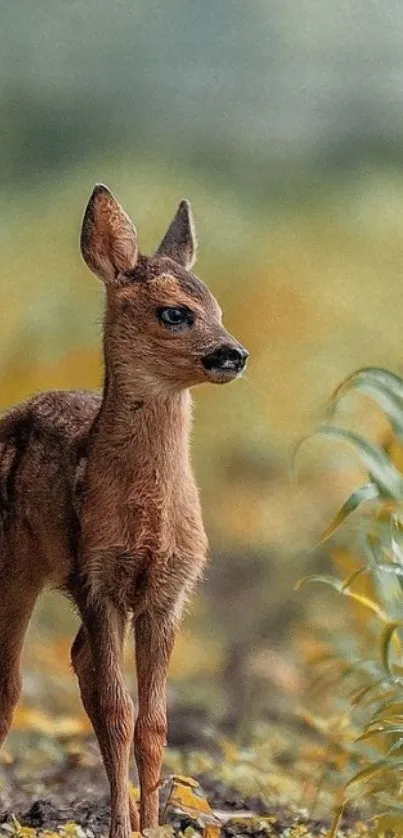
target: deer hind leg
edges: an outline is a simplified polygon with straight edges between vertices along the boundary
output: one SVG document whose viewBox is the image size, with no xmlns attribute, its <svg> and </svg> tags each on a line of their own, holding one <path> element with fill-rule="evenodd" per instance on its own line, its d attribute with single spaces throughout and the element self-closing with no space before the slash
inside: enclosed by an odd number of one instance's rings
<svg viewBox="0 0 403 838">
<path fill-rule="evenodd" d="M 135 623 L 136 656 L 138 687 L 138 698 L 139 706 L 137 722 L 135 726 L 134 747 L 140 782 L 140 821 L 142 830 L 158 826 L 159 802 L 158 787 L 167 732 L 166 703 L 166 684 L 169 662 L 175 639 L 176 627 L 172 619 L 166 618 L 148 612 L 139 616 Z"/>
<path fill-rule="evenodd" d="M 89 644 L 84 626 L 82 625 L 79 630 L 74 641 L 71 652 L 71 658 L 73 667 L 79 681 L 81 695 L 84 708 L 91 722 L 101 750 L 102 747 L 102 735 L 103 731 L 99 721 L 99 716 L 97 712 L 96 694 L 94 688 L 94 675 L 90 645 Z M 130 823 L 132 831 L 139 831 L 139 816 L 137 806 L 129 794 Z M 122 644 L 123 642 L 123 631 L 122 633 Z"/>
<path fill-rule="evenodd" d="M 72 663 L 79 680 L 80 690 L 84 707 L 91 721 L 98 740 L 109 781 L 111 792 L 111 823 L 110 838 L 130 838 L 131 830 L 138 831 L 139 823 L 137 808 L 128 793 L 128 769 L 134 725 L 134 712 L 133 705 L 125 686 L 121 666 L 125 621 L 113 610 L 99 612 L 93 611 L 84 614 L 85 627 L 81 627 L 72 647 Z"/>
<path fill-rule="evenodd" d="M 23 644 L 30 617 L 39 591 L 38 588 L 21 584 L 8 585 L 5 579 L 0 590 L 0 750 L 10 729 L 15 708 L 21 693 L 21 684 L 20 661 Z M 5 569 L 1 568 L 0 577 Z"/>
</svg>

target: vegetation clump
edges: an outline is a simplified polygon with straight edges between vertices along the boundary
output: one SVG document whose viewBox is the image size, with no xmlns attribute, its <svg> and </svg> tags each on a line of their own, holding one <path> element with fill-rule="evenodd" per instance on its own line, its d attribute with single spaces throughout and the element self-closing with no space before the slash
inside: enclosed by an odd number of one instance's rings
<svg viewBox="0 0 403 838">
<path fill-rule="evenodd" d="M 403 835 L 403 590 L 403 379 L 385 369 L 365 368 L 351 375 L 336 391 L 331 401 L 325 423 L 316 432 L 324 438 L 348 445 L 358 456 L 367 478 L 348 498 L 323 536 L 323 542 L 331 538 L 331 553 L 339 575 L 314 574 L 301 580 L 322 583 L 331 587 L 348 600 L 348 630 L 330 632 L 321 643 L 316 659 L 319 669 L 320 697 L 334 711 L 328 726 L 315 713 L 305 714 L 305 718 L 328 738 L 328 763 L 326 774 L 335 776 L 342 789 L 331 835 L 336 836 L 344 812 L 353 801 L 373 816 L 374 835 Z M 342 401 L 351 393 L 359 393 L 374 401 L 388 419 L 388 430 L 375 442 L 355 431 L 341 426 L 339 409 Z M 348 518 L 348 526 L 340 527 Z"/>
</svg>

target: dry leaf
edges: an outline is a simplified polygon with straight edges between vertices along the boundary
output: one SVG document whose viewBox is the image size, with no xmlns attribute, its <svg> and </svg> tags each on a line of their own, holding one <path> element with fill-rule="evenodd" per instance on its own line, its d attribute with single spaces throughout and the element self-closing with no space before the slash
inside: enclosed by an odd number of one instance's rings
<svg viewBox="0 0 403 838">
<path fill-rule="evenodd" d="M 168 781 L 170 784 L 169 794 L 166 808 L 170 807 L 177 811 L 188 815 L 194 819 L 199 821 L 203 826 L 209 824 L 219 824 L 219 823 L 213 812 L 199 783 L 192 778 L 186 777 L 179 775 L 173 775 Z"/>
<path fill-rule="evenodd" d="M 203 827 L 203 838 L 220 838 L 221 832 L 221 826 L 214 824 L 209 824 Z"/>
<path fill-rule="evenodd" d="M 163 825 L 165 826 L 160 826 L 155 828 L 145 829 L 142 834 L 147 838 L 174 838 L 174 832 L 172 827 L 168 825 Z M 139 833 L 134 833 L 132 834 L 136 835 Z"/>
</svg>

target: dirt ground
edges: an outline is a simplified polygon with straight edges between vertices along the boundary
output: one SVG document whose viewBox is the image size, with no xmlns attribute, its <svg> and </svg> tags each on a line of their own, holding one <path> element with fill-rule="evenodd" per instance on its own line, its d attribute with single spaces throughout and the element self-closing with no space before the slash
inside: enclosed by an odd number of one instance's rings
<svg viewBox="0 0 403 838">
<path fill-rule="evenodd" d="M 291 751 L 275 745 L 275 756 L 264 770 L 270 773 L 269 783 L 261 793 L 247 793 L 249 766 L 245 774 L 242 762 L 249 759 L 247 751 L 244 758 L 231 754 L 231 743 L 220 749 L 210 736 L 209 743 L 193 741 L 190 752 L 183 743 L 175 750 L 168 750 L 164 776 L 168 778 L 161 788 L 161 822 L 171 825 L 175 836 L 226 836 L 236 838 L 243 835 L 258 838 L 266 836 L 281 836 L 285 838 L 328 835 L 331 817 L 316 817 L 305 808 L 303 800 L 292 800 L 296 769 Z M 53 743 L 47 740 L 21 740 L 14 745 L 15 755 L 4 760 L 0 770 L 0 835 L 33 838 L 44 834 L 76 836 L 80 838 L 100 838 L 109 832 L 109 803 L 107 782 L 94 738 L 87 735 L 82 741 Z M 341 834 L 353 838 L 371 834 L 354 812 L 348 812 L 343 821 Z M 175 782 L 181 783 L 181 800 L 172 791 Z M 136 779 L 133 773 L 132 793 L 136 795 Z M 212 833 L 205 828 L 209 823 L 215 827 Z M 228 764 L 231 760 L 235 764 L 230 772 Z M 194 756 L 196 747 L 205 747 Z M 173 727 L 181 721 L 176 718 Z"/>
<path fill-rule="evenodd" d="M 59 830 L 67 823 L 74 823 L 82 827 L 84 835 L 90 838 L 107 834 L 109 825 L 109 801 L 106 782 L 101 765 L 82 768 L 67 762 L 55 771 L 46 771 L 35 780 L 48 786 L 49 792 L 46 797 L 37 797 L 25 783 L 23 788 L 18 780 L 18 765 L 5 771 L 6 789 L 0 796 L 1 811 L 0 824 L 9 823 L 13 814 L 22 826 L 31 827 L 38 830 Z M 313 819 L 283 805 L 268 805 L 259 796 L 246 797 L 221 781 L 213 781 L 205 775 L 198 778 L 215 815 L 222 822 L 222 835 L 227 836 L 249 835 L 257 838 L 267 835 L 279 836 L 298 835 L 327 835 L 330 821 Z M 193 834 L 190 828 L 202 832 L 198 819 L 187 814 L 169 812 L 167 819 L 173 826 L 176 834 Z M 355 820 L 352 816 L 345 818 L 344 826 L 353 836 Z M 163 810 L 165 806 L 163 790 L 161 796 Z"/>
</svg>

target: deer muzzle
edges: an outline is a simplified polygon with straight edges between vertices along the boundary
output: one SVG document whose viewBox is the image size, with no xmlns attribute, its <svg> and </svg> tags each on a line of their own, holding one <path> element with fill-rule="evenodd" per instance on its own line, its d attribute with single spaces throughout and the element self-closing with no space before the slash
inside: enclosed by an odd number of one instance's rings
<svg viewBox="0 0 403 838">
<path fill-rule="evenodd" d="M 202 358 L 202 363 L 210 379 L 219 382 L 229 381 L 235 378 L 241 374 L 245 367 L 249 353 L 244 347 L 239 344 L 225 344 L 218 347 L 213 351 Z"/>
</svg>

